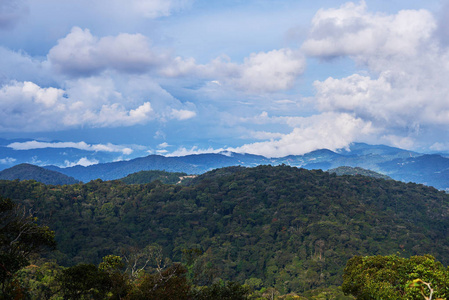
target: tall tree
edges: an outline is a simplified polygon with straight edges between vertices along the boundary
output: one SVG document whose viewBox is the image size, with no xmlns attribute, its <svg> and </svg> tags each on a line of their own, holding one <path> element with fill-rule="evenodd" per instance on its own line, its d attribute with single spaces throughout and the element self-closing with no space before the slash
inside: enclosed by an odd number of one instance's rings
<svg viewBox="0 0 449 300">
<path fill-rule="evenodd" d="M 18 270 L 28 265 L 28 259 L 31 254 L 35 253 L 39 253 L 47 249 L 55 249 L 56 243 L 54 238 L 55 234 L 46 226 L 37 225 L 37 219 L 33 216 L 32 211 L 25 209 L 25 207 L 19 206 L 11 200 L 0 196 L 0 288 L 3 295 L 12 295 L 21 291 L 20 287 L 14 282 L 15 274 Z"/>
</svg>

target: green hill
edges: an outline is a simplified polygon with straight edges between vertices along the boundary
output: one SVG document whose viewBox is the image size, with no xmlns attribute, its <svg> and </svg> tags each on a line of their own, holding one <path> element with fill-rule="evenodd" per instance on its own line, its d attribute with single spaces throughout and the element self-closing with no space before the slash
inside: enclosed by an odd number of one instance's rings
<svg viewBox="0 0 449 300">
<path fill-rule="evenodd" d="M 381 179 L 392 180 L 392 178 L 386 175 L 373 171 L 358 167 L 341 166 L 333 169 L 330 169 L 326 172 L 333 173 L 334 173 L 339 176 L 346 175 L 356 176 L 357 175 L 367 176 Z"/>
<path fill-rule="evenodd" d="M 73 178 L 58 172 L 54 171 L 48 170 L 44 168 L 29 164 L 23 163 L 2 171 L 0 173 L 0 180 L 35 180 L 47 184 L 59 185 L 70 184 L 78 183 L 79 181 Z"/>
<path fill-rule="evenodd" d="M 140 185 L 128 185 L 119 181 L 105 182 L 98 180 L 83 184 L 52 186 L 29 181 L 0 181 L 0 194 L 35 208 L 43 221 L 56 231 L 59 252 L 54 255 L 61 264 L 70 265 L 82 262 L 98 263 L 107 254 L 119 254 L 121 249 L 133 246 L 140 248 L 156 243 L 162 246 L 164 254 L 174 261 L 183 261 L 183 249 L 200 249 L 200 254 L 196 263 L 199 268 L 222 279 L 243 283 L 247 280 L 259 281 L 266 287 L 274 286 L 281 292 L 301 292 L 315 288 L 342 284 L 343 269 L 348 259 L 356 255 L 385 255 L 399 252 L 404 256 L 429 253 L 445 264 L 449 263 L 449 240 L 446 235 L 449 225 L 449 195 L 426 186 L 362 176 L 338 176 L 317 170 L 310 171 L 286 166 L 261 166 L 254 168 L 233 167 L 215 170 L 197 177 L 190 186 L 168 185 L 157 182 Z"/>
</svg>

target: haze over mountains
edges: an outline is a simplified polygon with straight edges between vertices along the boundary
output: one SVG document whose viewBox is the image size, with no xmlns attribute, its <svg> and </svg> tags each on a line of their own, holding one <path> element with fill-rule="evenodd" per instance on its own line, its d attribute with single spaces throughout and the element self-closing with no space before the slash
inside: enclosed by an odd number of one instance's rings
<svg viewBox="0 0 449 300">
<path fill-rule="evenodd" d="M 259 165 L 279 165 L 283 164 L 308 169 L 318 169 L 327 170 L 342 166 L 359 167 L 389 176 L 393 179 L 401 181 L 421 183 L 441 189 L 449 189 L 449 159 L 442 154 L 424 154 L 398 148 L 381 145 L 371 145 L 360 143 L 354 143 L 347 149 L 342 149 L 335 152 L 325 149 L 313 151 L 302 155 L 294 155 L 278 158 L 268 158 L 256 155 L 227 152 L 168 157 L 159 155 L 148 155 L 127 160 L 115 161 L 117 153 L 101 151 L 95 151 L 72 148 L 48 148 L 24 150 L 15 150 L 7 146 L 12 142 L 7 140 L 2 140 L 0 147 L 0 164 L 2 170 L 23 163 L 28 163 L 44 167 L 48 170 L 55 171 L 84 182 L 96 179 L 111 180 L 122 178 L 133 173 L 145 170 L 162 170 L 170 172 L 183 172 L 189 174 L 200 174 L 218 168 L 238 165 L 248 167 L 253 167 Z M 0 172 L 0 179 L 12 179 L 11 174 L 17 174 L 17 166 L 13 172 L 6 170 Z M 85 166 L 68 163 L 81 160 L 97 162 L 101 162 Z M 16 175 L 18 179 L 32 179 L 28 176 Z"/>
</svg>

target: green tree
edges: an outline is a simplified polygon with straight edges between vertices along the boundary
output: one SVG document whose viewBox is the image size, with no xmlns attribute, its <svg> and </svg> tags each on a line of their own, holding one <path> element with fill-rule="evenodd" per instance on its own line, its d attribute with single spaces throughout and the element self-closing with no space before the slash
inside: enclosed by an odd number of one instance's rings
<svg viewBox="0 0 449 300">
<path fill-rule="evenodd" d="M 55 249 L 56 245 L 54 232 L 45 226 L 41 226 L 37 224 L 37 218 L 33 217 L 32 213 L 24 207 L 19 206 L 9 199 L 0 196 L 0 290 L 3 295 L 17 295 L 23 292 L 15 278 L 16 272 L 29 264 L 28 258 L 32 254 L 39 253 L 47 249 Z"/>
<path fill-rule="evenodd" d="M 395 255 L 383 256 L 355 256 L 348 261 L 344 271 L 342 289 L 345 294 L 351 294 L 358 299 L 426 299 L 431 292 L 434 300 L 436 298 L 449 299 L 449 272 L 444 266 L 433 257 L 429 255 L 419 256 L 415 256 L 408 258 L 402 258 Z"/>
<path fill-rule="evenodd" d="M 78 265 L 65 269 L 62 273 L 60 280 L 63 295 L 65 299 L 105 299 L 112 287 L 112 283 L 111 279 L 106 271 L 100 269 L 96 266 L 92 264 L 78 264 Z"/>
</svg>

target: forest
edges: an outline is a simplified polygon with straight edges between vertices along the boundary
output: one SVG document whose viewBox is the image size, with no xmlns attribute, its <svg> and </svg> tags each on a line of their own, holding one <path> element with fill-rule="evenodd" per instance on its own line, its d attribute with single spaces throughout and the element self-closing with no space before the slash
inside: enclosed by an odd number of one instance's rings
<svg viewBox="0 0 449 300">
<path fill-rule="evenodd" d="M 179 184 L 166 184 L 159 180 L 140 184 L 138 178 L 110 181 L 95 180 L 91 182 L 57 186 L 28 181 L 0 181 L 0 196 L 33 213 L 33 222 L 54 232 L 55 249 L 28 258 L 29 265 L 18 270 L 13 277 L 31 299 L 57 299 L 64 296 L 68 299 L 112 298 L 127 295 L 128 299 L 145 299 L 142 286 L 154 291 L 156 281 L 167 277 L 168 290 L 177 291 L 194 299 L 208 299 L 207 295 L 223 293 L 223 299 L 351 299 L 375 299 L 371 291 L 378 290 L 363 283 L 353 286 L 360 276 L 356 271 L 375 264 L 365 258 L 381 259 L 411 268 L 415 275 L 401 283 L 401 287 L 415 282 L 414 298 L 421 299 L 423 284 L 432 282 L 437 296 L 446 295 L 448 276 L 445 266 L 449 261 L 449 196 L 445 193 L 423 185 L 363 176 L 339 176 L 318 170 L 308 170 L 283 166 L 231 167 L 214 170 Z M 102 293 L 100 287 L 89 288 L 91 294 L 82 294 L 80 286 L 68 287 L 66 282 L 76 282 L 78 274 L 91 274 L 97 284 L 103 276 L 109 288 Z M 408 290 L 394 287 L 390 295 L 407 295 Z M 112 286 L 124 288 L 121 292 L 113 291 Z M 439 279 L 429 278 L 430 274 L 439 274 Z M 390 267 L 389 272 L 404 272 Z M 424 272 L 431 265 L 433 272 Z M 396 286 L 399 279 L 388 284 Z M 177 299 L 164 296 L 160 299 Z"/>
</svg>

